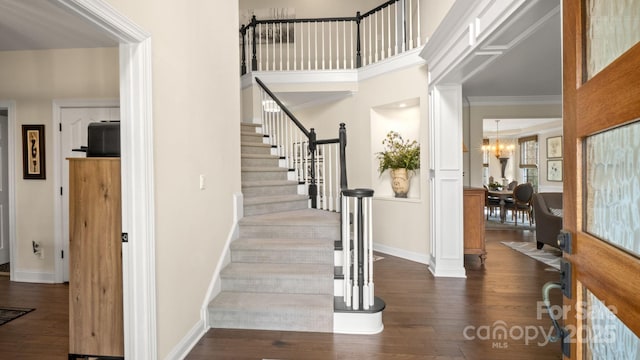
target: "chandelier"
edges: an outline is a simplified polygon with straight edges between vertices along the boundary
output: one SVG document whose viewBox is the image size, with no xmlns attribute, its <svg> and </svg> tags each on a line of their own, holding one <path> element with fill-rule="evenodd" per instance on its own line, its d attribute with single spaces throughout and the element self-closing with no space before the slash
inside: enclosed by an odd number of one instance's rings
<svg viewBox="0 0 640 360">
<path fill-rule="evenodd" d="M 496 138 L 494 144 L 483 145 L 482 148 L 483 151 L 489 151 L 498 159 L 508 159 L 511 153 L 515 148 L 514 144 L 508 143 L 505 144 L 500 142 L 499 133 L 499 124 L 500 120 L 496 118 Z"/>
</svg>

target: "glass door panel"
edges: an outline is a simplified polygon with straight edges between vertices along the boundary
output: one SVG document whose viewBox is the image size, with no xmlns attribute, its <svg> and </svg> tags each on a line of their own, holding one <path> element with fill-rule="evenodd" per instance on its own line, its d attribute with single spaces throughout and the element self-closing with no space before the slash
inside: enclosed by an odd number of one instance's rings
<svg viewBox="0 0 640 360">
<path fill-rule="evenodd" d="M 640 1 L 636 0 L 586 0 L 585 36 L 586 56 L 586 75 L 589 80 L 640 40 Z"/>
<path fill-rule="evenodd" d="M 586 315 L 584 320 L 586 337 L 585 346 L 585 359 L 591 359 L 640 360 L 640 339 L 615 315 L 616 311 L 615 306 L 605 304 L 590 291 L 586 289 L 585 303 L 585 309 Z"/>
<path fill-rule="evenodd" d="M 640 190 L 640 121 L 610 130 L 586 138 L 586 180 L 585 184 L 586 196 L 586 231 L 591 234 L 620 248 L 636 256 L 640 256 Z"/>
</svg>

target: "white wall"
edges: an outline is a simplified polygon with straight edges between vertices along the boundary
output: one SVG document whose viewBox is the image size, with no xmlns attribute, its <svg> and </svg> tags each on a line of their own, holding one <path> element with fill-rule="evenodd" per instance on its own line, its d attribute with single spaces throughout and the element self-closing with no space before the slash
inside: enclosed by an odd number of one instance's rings
<svg viewBox="0 0 640 360">
<path fill-rule="evenodd" d="M 162 359 L 200 322 L 202 305 L 226 240 L 233 225 L 233 194 L 240 191 L 240 104 L 237 1 L 192 0 L 188 2 L 161 0 L 107 0 L 118 11 L 132 20 L 151 35 L 152 53 L 154 157 L 155 197 L 155 211 L 156 235 L 158 359 Z M 206 176 L 206 189 L 199 190 L 199 175 Z"/>
<path fill-rule="evenodd" d="M 52 103 L 53 99 L 78 98 L 117 98 L 119 93 L 118 56 L 118 48 L 97 48 L 93 49 L 76 49 L 29 51 L 10 51 L 0 52 L 0 100 L 14 100 L 16 104 L 16 116 L 15 133 L 11 134 L 15 144 L 15 174 L 16 220 L 14 258 L 13 269 L 15 273 L 28 274 L 34 280 L 53 281 L 55 272 L 53 252 L 54 246 L 54 212 L 60 210 L 54 208 L 54 196 L 57 192 L 54 188 L 54 136 L 58 136 L 57 125 L 53 124 Z M 24 124 L 45 124 L 45 148 L 46 180 L 23 180 L 21 126 Z M 44 251 L 44 259 L 34 255 L 31 246 L 32 240 L 40 242 Z"/>
</svg>

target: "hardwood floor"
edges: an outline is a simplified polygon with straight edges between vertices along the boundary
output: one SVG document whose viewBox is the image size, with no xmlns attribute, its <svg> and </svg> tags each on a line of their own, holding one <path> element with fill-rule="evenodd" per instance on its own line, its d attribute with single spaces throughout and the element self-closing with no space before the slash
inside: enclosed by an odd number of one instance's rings
<svg viewBox="0 0 640 360">
<path fill-rule="evenodd" d="M 543 346 L 537 345 L 545 340 L 541 334 L 531 340 L 525 340 L 519 330 L 526 331 L 532 337 L 542 327 L 547 333 L 552 323 L 546 318 L 537 319 L 537 302 L 541 300 L 541 287 L 546 281 L 559 281 L 559 272 L 546 270 L 548 266 L 505 247 L 500 241 L 533 241 L 534 232 L 519 230 L 488 230 L 487 235 L 487 257 L 485 267 L 481 266 L 479 257 L 471 254 L 464 259 L 468 279 L 433 278 L 424 265 L 382 254 L 386 258 L 375 263 L 374 277 L 377 295 L 385 300 L 387 307 L 383 314 L 384 330 L 381 334 L 365 336 L 292 332 L 210 329 L 186 358 L 190 360 L 213 359 L 452 359 L 561 359 L 559 343 L 549 343 Z M 500 325 L 497 321 L 502 321 L 511 335 L 505 340 L 491 339 L 491 332 Z M 560 304 L 561 296 L 555 293 L 551 303 Z"/>
<path fill-rule="evenodd" d="M 541 299 L 541 287 L 545 282 L 559 280 L 559 272 L 549 271 L 547 266 L 500 244 L 500 241 L 532 241 L 534 233 L 526 230 L 487 230 L 487 263 L 482 267 L 477 256 L 469 255 L 464 259 L 468 279 L 433 278 L 424 265 L 382 254 L 384 259 L 376 262 L 375 274 L 376 292 L 388 304 L 383 316 L 385 328 L 381 334 L 367 336 L 295 332 L 232 330 L 210 329 L 186 358 L 191 360 L 210 359 L 556 359 L 561 359 L 559 343 L 537 344 L 545 342 L 540 329 L 549 332 L 551 324 L 546 315 L 537 320 L 538 303 Z M 68 344 L 68 289 L 66 285 L 40 285 L 9 282 L 7 277 L 0 277 L 0 306 L 36 307 L 35 311 L 0 327 L 0 359 L 66 359 Z M 492 336 L 492 332 L 502 324 L 507 330 L 507 337 L 501 340 Z M 552 303 L 560 305 L 561 297 L 558 292 L 552 292 Z M 522 331 L 532 337 L 538 331 L 538 336 L 530 340 L 524 338 Z"/>
<path fill-rule="evenodd" d="M 35 310 L 19 318 L 0 326 L 0 359 L 40 360 L 45 359 L 68 359 L 69 337 L 68 284 L 37 284 L 10 282 L 8 276 L 0 276 L 0 306 L 36 308 Z"/>
</svg>

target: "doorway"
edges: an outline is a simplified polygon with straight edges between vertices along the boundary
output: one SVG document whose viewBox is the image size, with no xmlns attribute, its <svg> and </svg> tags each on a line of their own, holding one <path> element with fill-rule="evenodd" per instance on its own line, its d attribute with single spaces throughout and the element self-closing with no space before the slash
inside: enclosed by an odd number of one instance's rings
<svg viewBox="0 0 640 360">
<path fill-rule="evenodd" d="M 9 217 L 10 208 L 9 201 L 9 188 L 8 184 L 9 178 L 8 174 L 9 170 L 8 161 L 8 127 L 9 123 L 8 118 L 8 109 L 0 108 L 0 272 L 6 273 L 10 271 L 10 265 L 9 265 L 10 256 Z"/>
<path fill-rule="evenodd" d="M 69 241 L 69 208 L 68 185 L 69 181 L 68 158 L 85 157 L 85 152 L 81 151 L 83 146 L 87 146 L 87 131 L 89 123 L 104 121 L 120 121 L 119 101 L 117 99 L 100 101 L 88 100 L 54 101 L 54 112 L 53 117 L 54 123 L 60 124 L 55 150 L 56 156 L 56 166 L 59 175 L 56 180 L 61 193 L 56 208 L 61 209 L 57 218 L 60 230 L 58 245 L 60 256 L 57 256 L 56 277 L 58 281 L 69 282 L 69 264 L 68 259 Z"/>
</svg>

